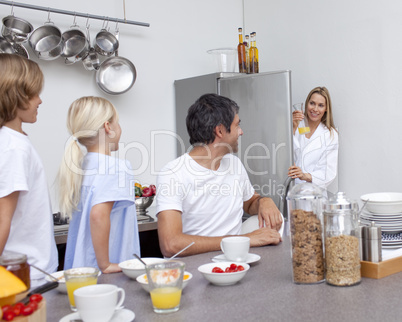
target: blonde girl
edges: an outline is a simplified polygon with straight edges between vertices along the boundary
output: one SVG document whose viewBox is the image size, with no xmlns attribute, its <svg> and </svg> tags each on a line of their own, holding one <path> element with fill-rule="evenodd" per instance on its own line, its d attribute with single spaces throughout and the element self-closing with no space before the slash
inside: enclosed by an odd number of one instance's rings
<svg viewBox="0 0 402 322">
<path fill-rule="evenodd" d="M 71 137 L 65 147 L 64 157 L 59 170 L 60 210 L 64 215 L 71 217 L 67 243 L 64 268 L 88 266 L 97 267 L 104 273 L 120 272 L 118 263 L 133 257 L 133 253 L 140 255 L 139 238 L 136 211 L 131 187 L 134 180 L 131 167 L 126 160 L 117 159 L 111 156 L 111 152 L 117 151 L 121 133 L 117 110 L 108 100 L 100 97 L 82 97 L 71 104 L 68 112 L 67 127 Z"/>
</svg>

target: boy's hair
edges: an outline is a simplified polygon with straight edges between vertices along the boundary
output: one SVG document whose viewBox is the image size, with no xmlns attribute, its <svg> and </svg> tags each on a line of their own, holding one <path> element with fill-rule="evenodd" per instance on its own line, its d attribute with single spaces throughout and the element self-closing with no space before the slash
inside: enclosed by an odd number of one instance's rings
<svg viewBox="0 0 402 322">
<path fill-rule="evenodd" d="M 15 119 L 17 115 L 17 110 L 22 109 L 24 110 L 28 108 L 28 104 L 30 100 L 41 92 L 44 84 L 44 77 L 39 65 L 35 62 L 15 54 L 8 54 L 0 53 L 0 69 L 1 73 L 0 78 L 0 128 L 6 123 Z"/>
</svg>

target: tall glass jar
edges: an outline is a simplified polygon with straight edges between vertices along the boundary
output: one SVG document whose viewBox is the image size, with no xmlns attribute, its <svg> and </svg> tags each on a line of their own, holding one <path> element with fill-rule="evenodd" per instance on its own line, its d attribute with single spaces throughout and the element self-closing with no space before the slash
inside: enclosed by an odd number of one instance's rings
<svg viewBox="0 0 402 322">
<path fill-rule="evenodd" d="M 26 285 L 28 290 L 30 287 L 30 266 L 27 261 L 27 255 L 19 253 L 10 251 L 4 251 L 0 258 L 0 265 L 4 267 L 9 271 L 22 280 L 22 282 Z"/>
<path fill-rule="evenodd" d="M 320 283 L 324 281 L 325 277 L 323 239 L 323 219 L 322 212 L 323 196 L 324 190 L 312 183 L 301 183 L 294 186 L 288 193 L 287 198 L 290 227 L 292 263 L 293 271 L 293 282 L 297 284 L 309 284 Z"/>
<path fill-rule="evenodd" d="M 328 284 L 339 286 L 348 286 L 358 284 L 361 280 L 359 246 L 358 207 L 357 201 L 347 199 L 344 192 L 338 192 L 334 197 L 329 199 L 324 205 L 324 223 L 325 245 L 326 280 Z"/>
</svg>

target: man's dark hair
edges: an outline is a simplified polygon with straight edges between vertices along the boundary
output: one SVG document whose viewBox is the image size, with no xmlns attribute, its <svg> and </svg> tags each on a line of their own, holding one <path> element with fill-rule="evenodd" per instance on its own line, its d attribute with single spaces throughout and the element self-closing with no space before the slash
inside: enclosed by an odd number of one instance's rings
<svg viewBox="0 0 402 322">
<path fill-rule="evenodd" d="M 239 106 L 229 98 L 215 94 L 204 94 L 189 108 L 186 120 L 187 131 L 190 137 L 190 144 L 209 144 L 213 142 L 215 138 L 215 134 L 214 131 L 215 127 L 222 124 L 230 134 L 230 128 L 235 116 L 239 111 Z"/>
</svg>

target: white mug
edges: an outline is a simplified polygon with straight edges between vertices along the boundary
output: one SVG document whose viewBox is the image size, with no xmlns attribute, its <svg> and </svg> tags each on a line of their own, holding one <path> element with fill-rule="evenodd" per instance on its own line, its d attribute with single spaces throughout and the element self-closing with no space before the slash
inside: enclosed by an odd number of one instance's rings
<svg viewBox="0 0 402 322">
<path fill-rule="evenodd" d="M 82 287 L 74 291 L 74 297 L 77 310 L 81 318 L 85 322 L 108 322 L 112 317 L 116 309 L 120 309 L 125 299 L 125 290 L 114 285 L 110 284 L 97 284 L 95 285 Z M 119 292 L 120 294 L 120 300 L 119 297 Z"/>
<path fill-rule="evenodd" d="M 226 258 L 231 261 L 242 262 L 246 261 L 250 246 L 250 238 L 243 236 L 237 236 L 233 237 L 226 237 L 222 239 L 220 245 L 223 252 Z"/>
</svg>

